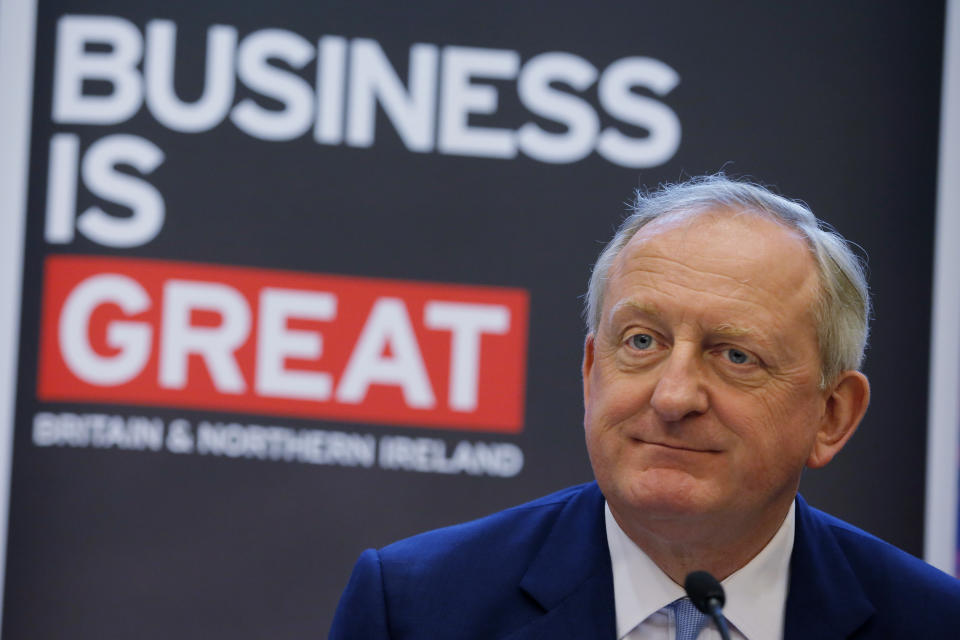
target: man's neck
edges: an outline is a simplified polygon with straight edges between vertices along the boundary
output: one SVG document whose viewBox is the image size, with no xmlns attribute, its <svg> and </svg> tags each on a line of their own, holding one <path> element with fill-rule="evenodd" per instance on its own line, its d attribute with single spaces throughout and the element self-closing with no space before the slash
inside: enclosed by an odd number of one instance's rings
<svg viewBox="0 0 960 640">
<path fill-rule="evenodd" d="M 609 509 L 620 527 L 635 544 L 646 553 L 653 562 L 676 583 L 682 585 L 687 575 L 692 571 L 705 570 L 721 581 L 744 566 L 766 546 L 783 523 L 792 502 L 792 498 L 784 504 L 764 510 L 754 518 L 744 518 L 742 514 L 731 518 L 712 516 L 701 516 L 651 519 L 642 517 L 624 518 L 612 503 Z"/>
</svg>

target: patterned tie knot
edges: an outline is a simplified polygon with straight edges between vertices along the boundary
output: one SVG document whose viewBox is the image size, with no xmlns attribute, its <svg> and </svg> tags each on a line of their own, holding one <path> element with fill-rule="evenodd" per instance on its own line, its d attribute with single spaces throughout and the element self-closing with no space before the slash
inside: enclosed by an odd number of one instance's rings
<svg viewBox="0 0 960 640">
<path fill-rule="evenodd" d="M 687 598 L 683 598 L 675 601 L 668 606 L 674 611 L 676 624 L 676 640 L 695 640 L 699 633 L 707 623 L 708 617 L 697 609 L 693 603 Z"/>
</svg>

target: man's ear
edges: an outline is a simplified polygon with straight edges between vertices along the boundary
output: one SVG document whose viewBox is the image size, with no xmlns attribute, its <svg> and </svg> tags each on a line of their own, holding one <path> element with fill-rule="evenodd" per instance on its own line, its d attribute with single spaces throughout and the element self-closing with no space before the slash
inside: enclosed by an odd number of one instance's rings
<svg viewBox="0 0 960 640">
<path fill-rule="evenodd" d="M 594 364 L 594 357 L 595 335 L 591 332 L 586 336 L 584 344 L 584 351 L 582 363 L 583 393 L 585 406 L 587 406 L 587 402 L 589 398 L 589 376 Z"/>
<path fill-rule="evenodd" d="M 852 436 L 865 413 L 869 403 L 870 389 L 868 379 L 860 371 L 845 371 L 839 376 L 826 398 L 826 403 L 820 426 L 806 466 L 813 468 L 819 468 L 828 464 Z"/>
</svg>

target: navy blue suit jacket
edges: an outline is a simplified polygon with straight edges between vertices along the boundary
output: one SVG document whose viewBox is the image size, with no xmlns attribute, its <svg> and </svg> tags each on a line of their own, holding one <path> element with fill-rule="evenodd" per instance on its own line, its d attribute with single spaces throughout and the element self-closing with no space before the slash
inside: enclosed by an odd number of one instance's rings
<svg viewBox="0 0 960 640">
<path fill-rule="evenodd" d="M 604 526 L 603 498 L 595 482 L 571 488 L 472 522 L 422 534 L 361 555 L 340 602 L 330 634 L 331 639 L 484 639 L 614 639 L 616 634 L 612 574 Z M 960 582 L 861 530 L 812 508 L 798 497 L 795 538 L 785 619 L 785 639 L 960 638 Z"/>
</svg>

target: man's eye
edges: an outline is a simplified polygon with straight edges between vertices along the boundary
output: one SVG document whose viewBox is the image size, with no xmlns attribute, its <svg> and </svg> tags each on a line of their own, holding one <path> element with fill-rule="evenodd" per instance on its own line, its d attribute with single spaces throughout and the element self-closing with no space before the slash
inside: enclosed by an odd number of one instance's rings
<svg viewBox="0 0 960 640">
<path fill-rule="evenodd" d="M 725 350 L 727 359 L 734 364 L 745 364 L 749 363 L 751 359 L 749 355 L 745 352 L 735 348 L 729 348 Z"/>
<path fill-rule="evenodd" d="M 651 348 L 654 344 L 654 338 L 649 334 L 640 333 L 640 334 L 631 335 L 628 341 L 631 347 L 640 350 L 646 350 Z"/>
</svg>

